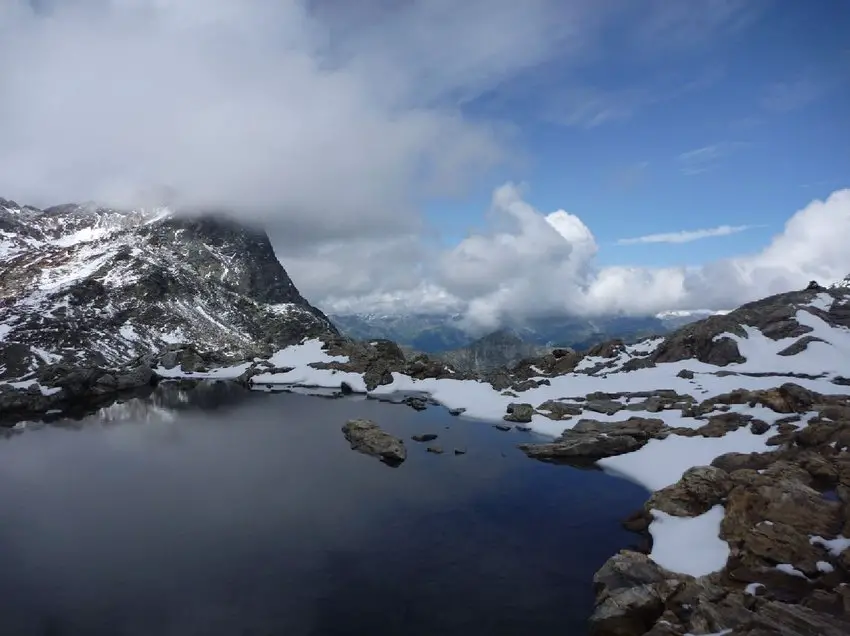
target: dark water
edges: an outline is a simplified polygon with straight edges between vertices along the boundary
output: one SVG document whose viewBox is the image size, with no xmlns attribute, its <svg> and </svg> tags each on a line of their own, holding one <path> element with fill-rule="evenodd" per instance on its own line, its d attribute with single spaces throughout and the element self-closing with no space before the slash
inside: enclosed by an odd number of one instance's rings
<svg viewBox="0 0 850 636">
<path fill-rule="evenodd" d="M 329 635 L 584 634 L 592 603 L 591 576 L 607 557 L 636 541 L 618 523 L 644 502 L 644 490 L 604 474 L 533 462 L 514 448 L 530 434 L 499 432 L 486 423 L 453 418 L 437 407 L 418 413 L 407 407 L 366 400 L 332 400 L 288 394 L 171 393 L 165 396 L 174 411 L 161 407 L 162 395 L 112 408 L 73 429 L 45 426 L 0 441 L 0 634 L 14 636 Z M 350 450 L 339 429 L 351 417 L 372 417 L 390 432 L 407 439 L 408 460 L 396 469 Z M 436 433 L 447 454 L 435 456 L 408 438 L 416 433 Z M 454 447 L 467 447 L 467 455 L 453 456 Z"/>
</svg>

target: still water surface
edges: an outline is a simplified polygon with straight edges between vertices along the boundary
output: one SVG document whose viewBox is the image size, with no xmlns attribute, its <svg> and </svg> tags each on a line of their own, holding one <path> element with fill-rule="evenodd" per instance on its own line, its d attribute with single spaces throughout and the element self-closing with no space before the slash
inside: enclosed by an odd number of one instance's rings
<svg viewBox="0 0 850 636">
<path fill-rule="evenodd" d="M 19 636 L 170 636 L 430 635 L 584 634 L 592 603 L 591 576 L 607 557 L 636 541 L 618 522 L 647 498 L 642 488 L 604 474 L 531 461 L 514 447 L 531 434 L 497 431 L 490 424 L 456 418 L 436 407 L 423 411 L 361 399 L 326 399 L 289 394 L 236 393 L 217 388 L 185 393 L 164 387 L 152 396 L 111 407 L 83 421 L 28 430 L 0 441 L 0 634 Z M 369 417 L 406 441 L 409 459 L 396 469 L 350 450 L 339 428 L 352 417 Z M 436 456 L 408 438 L 420 433 L 436 433 L 446 454 Z M 454 456 L 456 446 L 469 452 Z"/>
</svg>

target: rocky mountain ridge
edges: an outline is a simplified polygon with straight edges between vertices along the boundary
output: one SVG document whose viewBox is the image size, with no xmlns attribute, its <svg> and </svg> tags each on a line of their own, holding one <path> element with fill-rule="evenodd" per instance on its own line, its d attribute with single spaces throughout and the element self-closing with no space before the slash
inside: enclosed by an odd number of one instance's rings
<svg viewBox="0 0 850 636">
<path fill-rule="evenodd" d="M 25 382 L 51 365 L 63 364 L 78 367 L 128 367 L 137 358 L 185 343 L 216 352 L 220 361 L 250 358 L 298 342 L 305 336 L 337 336 L 337 332 L 325 316 L 302 297 L 282 267 L 265 233 L 220 217 L 184 217 L 162 209 L 125 212 L 91 206 L 66 205 L 41 210 L 2 199 L 0 203 L 0 382 Z"/>
</svg>

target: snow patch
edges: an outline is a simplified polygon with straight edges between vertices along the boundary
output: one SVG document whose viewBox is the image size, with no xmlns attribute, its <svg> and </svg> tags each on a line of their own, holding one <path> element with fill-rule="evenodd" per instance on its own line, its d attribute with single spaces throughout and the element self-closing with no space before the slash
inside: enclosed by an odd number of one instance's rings
<svg viewBox="0 0 850 636">
<path fill-rule="evenodd" d="M 654 520 L 649 527 L 649 531 L 653 538 L 653 546 L 650 558 L 659 565 L 673 572 L 686 574 L 697 577 L 707 575 L 720 570 L 725 566 L 730 554 L 729 544 L 719 538 L 720 528 L 725 512 L 722 505 L 716 505 L 704 514 L 694 517 L 677 517 L 658 510 L 650 510 Z"/>
</svg>

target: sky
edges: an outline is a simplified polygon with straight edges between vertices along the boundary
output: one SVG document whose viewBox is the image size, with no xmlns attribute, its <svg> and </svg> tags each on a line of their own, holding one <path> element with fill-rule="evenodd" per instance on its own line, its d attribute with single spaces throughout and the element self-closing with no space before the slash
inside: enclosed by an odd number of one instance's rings
<svg viewBox="0 0 850 636">
<path fill-rule="evenodd" d="M 850 5 L 844 0 L 796 3 L 773 0 L 705 0 L 693 4 L 658 0 L 359 0 L 7 0 L 0 4 L 0 139 L 0 196 L 36 205 L 93 200 L 116 206 L 169 205 L 177 209 L 219 209 L 266 226 L 284 265 L 306 297 L 329 312 L 459 311 L 478 326 L 497 326 L 503 319 L 546 314 L 642 314 L 675 309 L 724 309 L 817 279 L 826 283 L 850 273 L 850 46 Z"/>
</svg>

